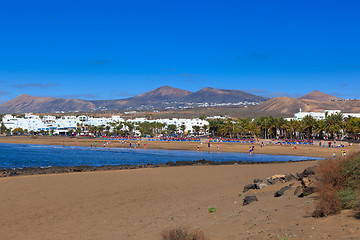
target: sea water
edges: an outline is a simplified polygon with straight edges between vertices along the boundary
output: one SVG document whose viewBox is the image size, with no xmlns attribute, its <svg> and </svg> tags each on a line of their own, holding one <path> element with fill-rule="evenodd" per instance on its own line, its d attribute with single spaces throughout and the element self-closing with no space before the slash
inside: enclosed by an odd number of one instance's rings
<svg viewBox="0 0 360 240">
<path fill-rule="evenodd" d="M 90 166 L 121 165 L 156 164 L 171 162 L 182 161 L 193 161 L 205 159 L 205 160 L 218 162 L 229 161 L 258 162 L 291 161 L 316 160 L 319 158 L 311 158 L 303 156 L 273 155 L 255 154 L 252 156 L 246 153 L 222 152 L 193 151 L 173 150 L 166 150 L 115 148 L 104 148 L 100 147 L 94 148 L 86 147 L 41 145 L 23 144 L 8 144 L 0 143 L 0 169 L 31 167 L 71 166 L 76 166 L 85 165 Z"/>
</svg>

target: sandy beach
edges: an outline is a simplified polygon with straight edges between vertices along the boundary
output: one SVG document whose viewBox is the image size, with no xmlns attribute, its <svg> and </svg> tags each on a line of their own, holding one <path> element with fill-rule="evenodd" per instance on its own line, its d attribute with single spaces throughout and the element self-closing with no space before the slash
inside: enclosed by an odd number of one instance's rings
<svg viewBox="0 0 360 240">
<path fill-rule="evenodd" d="M 360 239 L 360 233 L 358 221 L 351 211 L 344 211 L 342 214 L 321 219 L 315 219 L 311 217 L 317 195 L 312 195 L 301 198 L 294 197 L 294 190 L 300 183 L 295 180 L 285 183 L 278 183 L 260 190 L 252 190 L 242 194 L 244 186 L 259 178 L 264 180 L 273 175 L 301 172 L 306 168 L 317 164 L 316 161 L 273 164 L 212 166 L 193 166 L 139 169 L 115 171 L 57 174 L 0 178 L 0 210 L 3 216 L 0 220 L 1 239 L 8 239 L 125 239 L 161 239 L 160 233 L 164 230 L 180 227 L 198 228 L 211 240 L 238 239 L 281 239 L 289 235 L 289 239 Z M 302 155 L 318 157 L 332 156 L 333 149 L 324 149 L 318 146 L 301 146 L 295 150 L 287 146 L 269 145 L 262 148 L 256 146 L 256 151 L 260 153 Z M 76 145 L 87 146 L 95 141 L 87 139 L 42 138 L 34 139 L 23 137 L 1 137 L 0 142 L 62 145 L 62 140 L 67 145 Z M 159 148 L 196 150 L 197 143 L 147 143 L 149 148 Z M 245 144 L 223 144 L 223 151 L 246 152 L 249 146 Z M 259 201 L 242 207 L 243 198 L 250 195 L 256 195 Z M 282 187 L 294 184 L 282 197 L 274 198 L 274 193 Z M 345 148 L 350 153 L 358 151 L 358 145 Z M 209 213 L 209 207 L 217 208 L 215 213 Z"/>
</svg>

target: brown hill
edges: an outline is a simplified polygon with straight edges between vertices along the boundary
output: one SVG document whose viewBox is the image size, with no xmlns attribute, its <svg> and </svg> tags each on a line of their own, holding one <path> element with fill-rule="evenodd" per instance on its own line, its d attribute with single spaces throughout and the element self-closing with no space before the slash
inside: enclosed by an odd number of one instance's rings
<svg viewBox="0 0 360 240">
<path fill-rule="evenodd" d="M 138 95 L 130 99 L 134 100 L 147 101 L 155 101 L 172 100 L 176 100 L 183 97 L 187 96 L 192 93 L 192 92 L 168 86 L 164 86 L 160 87 L 151 91 Z"/>
<path fill-rule="evenodd" d="M 340 100 L 340 98 L 321 92 L 317 90 L 315 90 L 301 97 L 298 98 L 301 99 L 308 99 L 318 101 L 327 101 L 336 100 Z"/>
<path fill-rule="evenodd" d="M 46 97 L 37 97 L 23 94 L 11 100 L 0 105 L 0 113 L 17 113 L 32 112 L 36 113 L 41 112 L 70 111 L 86 111 L 95 107 L 91 102 L 85 100 L 71 99 L 65 99 Z"/>
<path fill-rule="evenodd" d="M 216 89 L 209 87 L 206 88 L 204 88 L 181 99 L 182 102 L 195 103 L 231 103 L 246 102 L 244 101 L 251 102 L 263 102 L 269 99 L 255 95 L 238 90 L 230 90 Z"/>
<path fill-rule="evenodd" d="M 253 110 L 258 111 L 277 114 L 292 114 L 298 112 L 300 108 L 305 112 L 320 112 L 323 110 L 340 110 L 343 112 L 353 113 L 360 112 L 360 100 L 338 101 L 318 101 L 307 99 L 299 99 L 287 97 L 279 97 L 277 98 L 271 99 L 265 102 L 253 107 L 252 106 Z"/>
</svg>

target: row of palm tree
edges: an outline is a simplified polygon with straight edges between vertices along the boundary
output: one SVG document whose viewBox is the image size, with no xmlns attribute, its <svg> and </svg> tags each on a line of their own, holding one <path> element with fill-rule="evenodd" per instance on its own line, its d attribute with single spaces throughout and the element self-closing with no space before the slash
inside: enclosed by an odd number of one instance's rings
<svg viewBox="0 0 360 240">
<path fill-rule="evenodd" d="M 319 139 L 340 139 L 346 137 L 355 140 L 359 140 L 360 126 L 360 119 L 358 118 L 350 117 L 344 118 L 342 113 L 335 113 L 337 114 L 326 115 L 324 120 L 318 120 L 309 115 L 305 116 L 302 120 L 297 120 L 293 119 L 289 121 L 283 118 L 265 117 L 261 117 L 253 120 L 249 118 L 218 120 L 209 120 L 209 132 L 212 137 L 245 138 L 249 138 L 247 137 L 270 139 L 275 138 L 298 139 L 306 139 L 310 140 Z"/>
</svg>

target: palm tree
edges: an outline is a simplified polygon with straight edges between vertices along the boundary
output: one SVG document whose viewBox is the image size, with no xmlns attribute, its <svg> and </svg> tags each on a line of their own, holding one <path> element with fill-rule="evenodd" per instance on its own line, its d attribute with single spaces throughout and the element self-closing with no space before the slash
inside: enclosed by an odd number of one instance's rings
<svg viewBox="0 0 360 240">
<path fill-rule="evenodd" d="M 308 115 L 304 117 L 301 122 L 303 129 L 303 133 L 306 134 L 306 138 L 309 140 L 311 137 L 313 133 L 313 131 L 316 127 L 317 123 L 316 119 L 311 116 L 312 115 Z"/>
<path fill-rule="evenodd" d="M 327 114 L 325 115 L 325 119 L 323 122 L 323 127 L 325 132 L 331 135 L 331 139 L 335 139 L 335 137 L 339 137 L 339 135 L 344 126 L 343 118 L 343 114 L 341 113 L 335 113 L 337 114 L 333 114 L 329 115 Z"/>
</svg>

